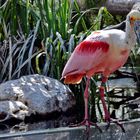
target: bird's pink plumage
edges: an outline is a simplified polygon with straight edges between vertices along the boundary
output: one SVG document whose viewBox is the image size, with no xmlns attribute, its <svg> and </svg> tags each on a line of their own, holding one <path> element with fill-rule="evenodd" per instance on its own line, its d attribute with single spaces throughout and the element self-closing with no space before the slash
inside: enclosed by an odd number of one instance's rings
<svg viewBox="0 0 140 140">
<path fill-rule="evenodd" d="M 77 52 L 82 53 L 94 53 L 98 50 L 100 49 L 104 52 L 107 52 L 109 48 L 109 44 L 105 42 L 101 41 L 84 41 L 80 43 L 76 49 Z"/>
<path fill-rule="evenodd" d="M 83 41 L 78 45 L 71 56 L 64 69 L 62 76 L 65 77 L 65 81 L 64 82 L 68 84 L 72 84 L 79 83 L 81 81 L 82 77 L 91 72 L 92 67 L 93 69 L 94 63 L 95 65 L 99 63 L 100 63 L 100 58 L 101 60 L 105 56 L 102 54 L 106 54 L 108 52 L 109 48 L 109 44 L 105 42 L 99 41 Z M 98 63 L 97 61 L 98 59 Z"/>
</svg>

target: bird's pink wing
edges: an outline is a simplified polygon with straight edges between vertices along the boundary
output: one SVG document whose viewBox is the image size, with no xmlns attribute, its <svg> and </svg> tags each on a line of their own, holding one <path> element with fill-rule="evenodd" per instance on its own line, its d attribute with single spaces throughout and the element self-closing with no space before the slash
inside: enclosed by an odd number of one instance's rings
<svg viewBox="0 0 140 140">
<path fill-rule="evenodd" d="M 65 77 L 65 83 L 74 83 L 72 84 L 78 83 L 80 82 L 83 76 L 97 65 L 101 63 L 104 60 L 109 49 L 109 44 L 105 42 L 101 41 L 98 41 L 86 40 L 82 42 L 75 48 L 75 49 L 73 53 L 67 63 L 63 71 L 62 76 L 64 79 Z"/>
</svg>

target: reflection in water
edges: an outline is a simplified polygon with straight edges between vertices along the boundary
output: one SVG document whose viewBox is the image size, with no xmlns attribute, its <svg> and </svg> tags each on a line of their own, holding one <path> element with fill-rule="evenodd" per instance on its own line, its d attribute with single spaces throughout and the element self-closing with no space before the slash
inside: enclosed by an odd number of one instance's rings
<svg viewBox="0 0 140 140">
<path fill-rule="evenodd" d="M 131 78 L 122 78 L 120 79 L 110 80 L 108 83 L 107 93 L 106 95 L 106 99 L 110 113 L 112 118 L 123 120 L 128 120 L 140 117 L 140 111 L 139 113 L 140 107 L 139 109 L 140 99 L 140 95 L 137 89 L 137 86 L 135 81 Z M 97 105 L 96 111 L 98 114 L 96 115 L 100 117 L 99 106 L 102 111 L 102 106 L 100 102 L 98 103 L 100 103 L 98 107 Z M 97 84 L 100 85 L 100 83 Z"/>
</svg>

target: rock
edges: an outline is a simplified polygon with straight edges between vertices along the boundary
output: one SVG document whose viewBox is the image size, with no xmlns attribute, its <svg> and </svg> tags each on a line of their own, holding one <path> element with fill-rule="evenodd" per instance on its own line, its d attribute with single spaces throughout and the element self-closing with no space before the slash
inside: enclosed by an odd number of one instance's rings
<svg viewBox="0 0 140 140">
<path fill-rule="evenodd" d="M 132 8 L 134 4 L 139 2 L 139 0 L 107 0 L 104 5 L 104 2 L 102 2 L 105 7 L 107 7 L 108 10 L 111 14 L 116 15 L 125 15 L 129 13 Z"/>
<path fill-rule="evenodd" d="M 26 119 L 25 118 L 25 116 L 29 116 L 30 114 L 29 110 L 28 112 L 28 107 L 23 104 L 22 102 L 18 101 L 0 101 L 0 122 L 6 121 L 7 120 L 11 118 L 16 118 L 22 120 Z"/>
<path fill-rule="evenodd" d="M 0 117 L 1 121 L 8 119 L 12 117 L 17 118 L 23 120 L 26 116 L 30 116 L 32 114 L 36 114 L 45 115 L 49 113 L 49 114 L 53 112 L 64 112 L 71 108 L 75 105 L 75 99 L 73 94 L 68 87 L 64 85 L 57 80 L 41 75 L 36 74 L 34 75 L 30 75 L 21 77 L 20 79 L 8 81 L 0 85 L 0 116 L 3 116 L 2 114 L 4 114 L 5 118 L 1 117 Z"/>
<path fill-rule="evenodd" d="M 92 7 L 100 9 L 102 7 L 106 7 L 109 12 L 113 15 L 118 15 L 125 16 L 129 13 L 133 6 L 134 5 L 138 7 L 140 6 L 139 0 L 110 0 L 100 1 L 96 2 L 92 0 L 76 0 L 76 2 L 77 2 L 80 9 L 81 10 L 86 10 Z M 70 1 L 73 2 L 72 0 Z"/>
</svg>

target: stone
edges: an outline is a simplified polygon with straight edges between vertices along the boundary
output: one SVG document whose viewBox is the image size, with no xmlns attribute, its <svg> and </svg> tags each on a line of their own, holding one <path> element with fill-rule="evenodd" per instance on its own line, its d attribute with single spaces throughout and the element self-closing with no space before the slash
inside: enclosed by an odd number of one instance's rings
<svg viewBox="0 0 140 140">
<path fill-rule="evenodd" d="M 60 82 L 59 81 L 42 75 L 35 74 L 33 75 L 23 76 L 20 78 L 15 80 L 11 80 L 1 84 L 0 86 L 0 120 L 2 121 L 6 119 L 10 119 L 12 117 L 19 119 L 24 120 L 26 116 L 30 116 L 31 114 L 35 114 L 46 115 L 55 112 L 66 112 L 66 111 L 74 106 L 76 102 L 73 94 L 69 88 L 67 87 L 69 86 L 64 85 Z M 5 118 L 1 117 L 1 116 L 5 116 Z"/>
<path fill-rule="evenodd" d="M 0 101 L 0 122 L 6 121 L 7 120 L 11 118 L 16 118 L 22 120 L 26 119 L 25 118 L 25 117 L 30 115 L 30 112 L 28 111 L 28 107 L 21 102 L 19 101 Z"/>
</svg>

